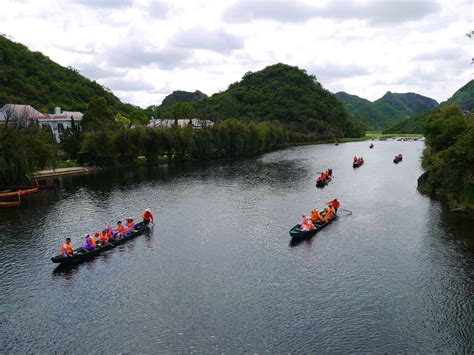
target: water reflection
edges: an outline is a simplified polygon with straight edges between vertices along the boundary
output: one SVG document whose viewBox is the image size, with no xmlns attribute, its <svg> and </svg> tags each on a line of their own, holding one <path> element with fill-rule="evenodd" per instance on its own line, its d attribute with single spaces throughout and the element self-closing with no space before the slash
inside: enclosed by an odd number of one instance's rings
<svg viewBox="0 0 474 355">
<path fill-rule="evenodd" d="M 0 346 L 8 352 L 149 352 L 158 348 L 163 352 L 237 353 L 242 352 L 405 352 L 468 352 L 472 347 L 472 303 L 474 259 L 471 234 L 472 227 L 447 214 L 439 204 L 416 193 L 416 179 L 421 172 L 419 161 L 422 143 L 379 142 L 370 151 L 367 142 L 292 148 L 267 154 L 256 159 L 149 167 L 121 170 L 113 169 L 94 175 L 62 178 L 60 190 L 38 195 L 26 208 L 0 212 L 0 286 L 0 305 L 4 322 L 0 322 Z M 147 233 L 84 263 L 65 267 L 53 265 L 49 258 L 57 253 L 64 238 L 71 236 L 74 248 L 83 243 L 83 235 L 130 215 L 138 219 L 148 206 L 154 212 L 157 226 Z M 309 239 L 299 242 L 291 241 L 288 231 L 306 213 L 336 196 L 353 215 L 339 213 L 338 221 Z M 328 167 L 333 168 L 335 179 L 325 189 L 317 190 L 314 185 L 316 173 Z M 105 343 L 101 337 L 90 337 L 91 326 L 95 329 L 114 329 Z M 352 168 L 353 155 L 363 155 L 367 163 L 355 172 Z M 401 150 L 405 156 L 403 164 L 395 165 L 391 160 Z M 50 341 L 70 335 L 77 339 L 67 343 Z"/>
</svg>

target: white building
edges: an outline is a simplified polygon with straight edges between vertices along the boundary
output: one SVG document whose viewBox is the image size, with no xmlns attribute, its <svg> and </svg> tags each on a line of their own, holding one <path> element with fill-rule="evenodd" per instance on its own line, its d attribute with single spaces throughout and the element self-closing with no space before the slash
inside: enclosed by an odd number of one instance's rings
<svg viewBox="0 0 474 355">
<path fill-rule="evenodd" d="M 50 127 L 52 131 L 54 137 L 59 143 L 60 139 L 60 135 L 63 131 L 71 126 L 71 120 L 73 119 L 75 124 L 79 124 L 81 122 L 83 115 L 81 112 L 65 111 L 61 112 L 60 107 L 56 107 L 53 114 L 45 114 L 39 117 L 38 118 L 38 123 L 43 127 Z"/>
<path fill-rule="evenodd" d="M 76 125 L 81 122 L 83 115 L 81 112 L 61 111 L 60 107 L 56 107 L 53 114 L 44 114 L 38 111 L 29 105 L 7 104 L 0 111 L 0 123 L 4 123 L 7 119 L 20 125 L 25 125 L 29 124 L 33 121 L 36 121 L 42 127 L 49 127 L 51 130 L 56 141 L 60 142 L 60 134 L 66 129 L 71 126 L 71 119 L 73 119 Z"/>
<path fill-rule="evenodd" d="M 201 120 L 196 118 L 192 119 L 180 119 L 176 120 L 172 119 L 155 119 L 153 117 L 147 127 L 158 128 L 160 127 L 169 128 L 173 127 L 176 123 L 181 127 L 185 127 L 191 124 L 194 129 L 199 129 L 212 126 L 215 122 L 208 120 Z"/>
</svg>

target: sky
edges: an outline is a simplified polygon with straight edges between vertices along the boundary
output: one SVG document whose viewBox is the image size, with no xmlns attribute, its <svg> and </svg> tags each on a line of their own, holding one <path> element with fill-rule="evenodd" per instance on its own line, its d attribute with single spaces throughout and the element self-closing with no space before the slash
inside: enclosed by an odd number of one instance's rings
<svg viewBox="0 0 474 355">
<path fill-rule="evenodd" d="M 76 68 L 85 76 L 109 88 L 122 100 L 143 107 L 160 104 L 163 98 L 175 90 L 201 91 L 209 95 L 226 90 L 230 84 L 240 80 L 246 72 L 259 70 L 279 62 L 299 67 L 314 75 L 323 86 L 332 92 L 344 91 L 374 101 L 388 92 L 415 92 L 443 102 L 473 77 L 474 40 L 465 35 L 473 30 L 473 0 L 401 0 L 285 1 L 277 0 L 167 1 L 145 0 L 0 0 L 0 33 L 46 55 L 59 64 Z"/>
</svg>

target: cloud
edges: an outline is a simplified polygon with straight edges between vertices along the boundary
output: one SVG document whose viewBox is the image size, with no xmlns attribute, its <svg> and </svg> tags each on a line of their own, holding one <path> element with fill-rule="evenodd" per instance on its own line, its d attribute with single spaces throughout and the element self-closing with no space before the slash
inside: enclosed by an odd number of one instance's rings
<svg viewBox="0 0 474 355">
<path fill-rule="evenodd" d="M 76 65 L 79 69 L 79 70 L 85 77 L 96 80 L 99 79 L 123 75 L 125 71 L 119 69 L 111 68 L 103 68 L 99 66 L 92 63 L 80 63 Z"/>
<path fill-rule="evenodd" d="M 355 64 L 347 64 L 327 63 L 322 64 L 309 65 L 308 73 L 314 74 L 319 82 L 324 81 L 329 81 L 338 79 L 343 78 L 350 78 L 359 76 L 368 75 L 372 73 L 368 68 Z"/>
<path fill-rule="evenodd" d="M 160 1 L 152 1 L 149 6 L 148 5 L 147 12 L 149 17 L 154 18 L 162 19 L 167 17 L 170 12 L 171 8 L 170 4 Z"/>
<path fill-rule="evenodd" d="M 113 9 L 117 8 L 130 7 L 133 5 L 134 1 L 132 0 L 73 0 L 72 2 L 82 5 L 95 8 L 102 8 Z"/>
<path fill-rule="evenodd" d="M 142 80 L 129 79 L 125 78 L 112 78 L 110 79 L 103 80 L 103 82 L 106 86 L 112 90 L 123 91 L 149 91 L 154 90 L 154 86 L 150 83 Z"/>
<path fill-rule="evenodd" d="M 462 49 L 462 48 L 451 46 L 447 47 L 444 47 L 437 49 L 421 52 L 417 54 L 413 55 L 412 59 L 416 61 L 424 61 L 443 60 L 456 61 L 464 56 L 467 58 L 470 54 Z"/>
<path fill-rule="evenodd" d="M 162 69 L 173 69 L 182 66 L 188 58 L 192 55 L 192 51 L 186 49 L 170 47 L 157 50 L 149 47 L 142 43 L 135 43 L 130 45 L 123 44 L 110 49 L 106 53 L 106 60 L 108 65 L 125 68 L 140 68 L 145 66 L 154 65 Z"/>
<path fill-rule="evenodd" d="M 240 23 L 249 22 L 257 20 L 272 20 L 280 22 L 289 22 L 297 23 L 306 21 L 313 18 L 340 19 L 355 19 L 364 20 L 373 24 L 397 24 L 422 18 L 440 9 L 439 3 L 426 0 L 415 0 L 411 1 L 405 0 L 369 0 L 363 3 L 352 1 L 334 1 L 329 3 L 324 7 L 316 7 L 297 1 L 283 1 L 273 0 L 264 2 L 260 1 L 253 2 L 246 0 L 241 0 L 236 3 L 225 10 L 223 16 L 224 20 L 235 23 Z"/>
<path fill-rule="evenodd" d="M 231 34 L 222 29 L 218 29 L 213 31 L 201 27 L 197 27 L 180 32 L 173 37 L 169 42 L 178 47 L 190 49 L 205 49 L 220 53 L 229 53 L 236 49 L 242 48 L 244 43 L 242 39 Z"/>
</svg>

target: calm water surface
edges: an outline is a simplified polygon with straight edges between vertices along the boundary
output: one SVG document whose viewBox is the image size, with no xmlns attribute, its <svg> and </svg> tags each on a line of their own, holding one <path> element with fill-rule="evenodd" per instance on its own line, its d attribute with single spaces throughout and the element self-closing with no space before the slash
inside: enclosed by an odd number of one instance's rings
<svg viewBox="0 0 474 355">
<path fill-rule="evenodd" d="M 421 173 L 420 158 L 423 142 L 375 142 L 375 149 L 368 149 L 368 142 L 290 148 L 256 158 L 230 163 L 221 162 L 203 166 L 164 166 L 107 172 L 92 176 L 63 178 L 58 191 L 43 191 L 29 199 L 20 210 L 0 210 L 0 352 L 147 352 L 200 353 L 369 351 L 380 352 L 473 352 L 473 322 L 474 260 L 473 223 L 448 215 L 440 204 L 416 192 L 416 179 Z M 69 236 L 77 247 L 83 233 L 97 230 L 129 215 L 138 217 L 147 206 L 153 210 L 158 222 L 151 232 L 90 261 L 71 268 L 56 268 L 48 259 L 58 252 L 62 239 Z M 341 218 L 312 239 L 297 245 L 291 245 L 288 231 L 304 213 L 336 196 L 354 214 L 340 213 Z M 328 167 L 334 170 L 335 180 L 323 190 L 314 188 L 316 173 Z M 358 169 L 352 169 L 351 160 L 354 154 L 365 156 L 366 164 Z M 392 159 L 400 151 L 406 156 L 400 165 L 393 164 Z"/>
</svg>

